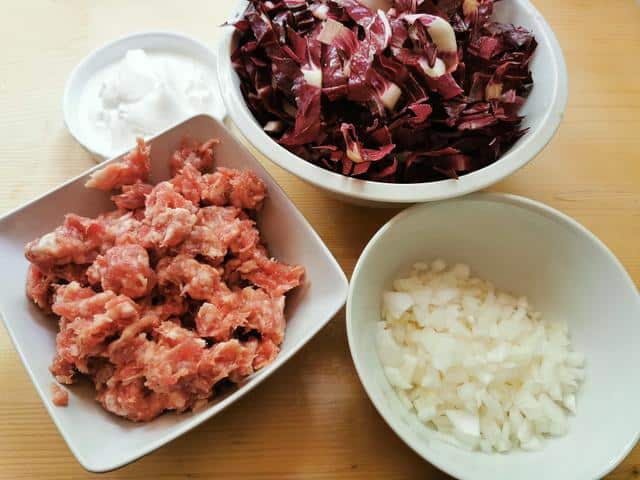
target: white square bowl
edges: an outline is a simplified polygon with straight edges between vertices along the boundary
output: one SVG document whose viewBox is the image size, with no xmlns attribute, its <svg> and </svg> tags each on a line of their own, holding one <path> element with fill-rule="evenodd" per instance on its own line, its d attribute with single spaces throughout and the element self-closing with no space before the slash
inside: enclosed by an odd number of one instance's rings
<svg viewBox="0 0 640 480">
<path fill-rule="evenodd" d="M 89 173 L 104 166 L 97 166 L 54 190 L 0 218 L 0 264 L 4 272 L 0 277 L 0 311 L 9 334 L 38 392 L 57 427 L 81 465 L 89 471 L 102 472 L 118 468 L 156 449 L 210 418 L 251 390 L 283 364 L 319 331 L 345 303 L 348 286 L 347 279 L 335 259 L 311 226 L 275 181 L 254 157 L 216 120 L 200 114 L 152 138 L 152 168 L 151 179 L 153 183 L 169 178 L 168 158 L 186 135 L 201 142 L 214 136 L 222 141 L 216 148 L 216 166 L 252 169 L 267 183 L 269 195 L 258 218 L 261 234 L 273 255 L 284 262 L 303 265 L 306 270 L 305 283 L 288 295 L 286 308 L 287 328 L 281 351 L 273 363 L 249 377 L 242 385 L 226 394 L 213 399 L 206 409 L 196 413 L 166 414 L 148 423 L 135 423 L 106 412 L 94 398 L 94 387 L 85 381 L 70 387 L 70 402 L 67 408 L 54 407 L 50 397 L 50 385 L 54 380 L 48 369 L 55 352 L 56 320 L 43 314 L 25 295 L 25 286 L 28 263 L 23 254 L 24 245 L 30 240 L 51 230 L 61 223 L 65 213 L 72 212 L 91 217 L 112 208 L 108 194 L 83 187 Z"/>
</svg>

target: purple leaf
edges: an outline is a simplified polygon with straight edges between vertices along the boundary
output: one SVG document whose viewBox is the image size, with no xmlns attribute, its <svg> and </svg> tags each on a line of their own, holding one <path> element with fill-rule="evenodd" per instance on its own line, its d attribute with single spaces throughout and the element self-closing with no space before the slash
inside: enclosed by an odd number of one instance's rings
<svg viewBox="0 0 640 480">
<path fill-rule="evenodd" d="M 491 21 L 494 0 L 393 0 L 393 7 L 385 12 L 373 10 L 358 0 L 251 0 L 242 18 L 234 23 L 237 47 L 230 56 L 239 78 L 241 91 L 249 107 L 268 135 L 305 160 L 336 173 L 374 181 L 408 183 L 454 178 L 484 167 L 496 161 L 524 134 L 520 110 L 534 83 L 529 66 L 537 45 L 532 33 L 521 27 Z"/>
</svg>

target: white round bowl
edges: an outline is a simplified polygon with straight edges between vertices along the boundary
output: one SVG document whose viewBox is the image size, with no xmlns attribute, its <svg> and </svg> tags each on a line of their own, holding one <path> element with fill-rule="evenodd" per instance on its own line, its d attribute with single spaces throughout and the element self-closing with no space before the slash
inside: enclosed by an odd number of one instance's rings
<svg viewBox="0 0 640 480">
<path fill-rule="evenodd" d="M 463 198 L 430 204 L 417 205 L 400 213 L 378 231 L 364 250 L 353 272 L 347 306 L 347 328 L 350 350 L 361 382 L 378 411 L 388 424 L 414 451 L 439 468 L 460 479 L 577 480 L 601 478 L 621 462 L 637 442 L 640 434 L 640 385 L 637 381 L 637 369 L 640 364 L 640 294 L 617 258 L 589 231 L 565 215 L 537 202 L 505 194 L 478 193 Z M 493 281 L 498 287 L 527 297 L 546 319 L 567 321 L 574 348 L 586 355 L 586 379 L 578 394 L 576 415 L 570 418 L 569 433 L 564 437 L 548 439 L 537 452 L 514 451 L 508 454 L 488 454 L 463 450 L 440 440 L 434 431 L 420 422 L 416 415 L 405 408 L 384 375 L 375 344 L 375 327 L 380 318 L 381 295 L 399 274 L 406 273 L 414 262 L 436 258 L 469 264 L 475 275 Z"/>
<path fill-rule="evenodd" d="M 216 54 L 202 43 L 181 33 L 171 32 L 141 32 L 122 37 L 98 48 L 85 57 L 74 69 L 69 76 L 65 86 L 63 98 L 63 113 L 66 126 L 73 137 L 98 161 L 117 156 L 124 152 L 108 152 L 100 150 L 83 131 L 80 127 L 82 120 L 78 113 L 79 100 L 88 81 L 100 70 L 121 60 L 129 49 L 143 49 L 147 51 L 162 51 L 182 54 L 198 61 L 209 68 L 215 73 L 217 67 Z M 221 120 L 225 115 L 224 104 L 219 94 L 219 88 L 214 88 L 216 112 L 205 112 Z M 166 125 L 167 128 L 171 126 L 172 121 Z"/>
<path fill-rule="evenodd" d="M 285 149 L 265 133 L 247 106 L 240 91 L 240 81 L 232 66 L 230 55 L 234 48 L 236 37 L 231 27 L 224 31 L 218 49 L 218 72 L 221 90 L 230 117 L 243 134 L 262 154 L 281 167 L 304 180 L 349 201 L 362 204 L 386 203 L 384 204 L 423 202 L 455 197 L 485 188 L 513 173 L 534 158 L 552 138 L 560 123 L 567 101 L 567 73 L 561 49 L 553 32 L 542 16 L 528 0 L 509 0 L 495 4 L 495 18 L 501 21 L 523 26 L 533 31 L 539 44 L 531 65 L 535 85 L 521 112 L 526 116 L 522 126 L 530 130 L 513 147 L 496 162 L 482 169 L 463 176 L 458 180 L 447 180 L 406 185 L 375 182 L 351 178 L 329 171 L 304 160 Z M 246 5 L 244 1 L 239 4 L 236 15 L 240 15 Z"/>
</svg>

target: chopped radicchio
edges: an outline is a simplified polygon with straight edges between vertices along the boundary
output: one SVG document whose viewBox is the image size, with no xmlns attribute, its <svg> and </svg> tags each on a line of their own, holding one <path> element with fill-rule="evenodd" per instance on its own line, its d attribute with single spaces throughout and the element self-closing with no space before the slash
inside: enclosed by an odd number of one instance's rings
<svg viewBox="0 0 640 480">
<path fill-rule="evenodd" d="M 305 160 L 341 174 L 374 181 L 409 183 L 455 178 L 493 163 L 525 133 L 519 111 L 533 83 L 529 65 L 537 44 L 531 32 L 521 27 L 491 21 L 494 0 L 388 0 L 392 7 L 385 12 L 367 7 L 372 2 L 355 0 L 252 0 L 242 18 L 235 23 L 238 42 L 231 59 L 240 78 L 243 96 L 256 118 L 272 138 Z"/>
</svg>

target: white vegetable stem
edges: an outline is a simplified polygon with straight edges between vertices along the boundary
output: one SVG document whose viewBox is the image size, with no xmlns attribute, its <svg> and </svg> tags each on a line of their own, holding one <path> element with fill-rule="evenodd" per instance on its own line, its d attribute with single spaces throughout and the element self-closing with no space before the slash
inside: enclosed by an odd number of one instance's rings
<svg viewBox="0 0 640 480">
<path fill-rule="evenodd" d="M 433 68 L 429 66 L 426 58 L 421 58 L 419 61 L 419 65 L 425 74 L 432 78 L 438 78 L 446 73 L 446 67 L 444 63 L 441 59 L 437 58 L 435 60 Z"/>
<path fill-rule="evenodd" d="M 440 52 L 445 53 L 457 53 L 457 46 L 455 33 L 451 25 L 446 20 L 439 16 L 424 14 L 412 14 L 410 15 L 404 15 L 403 18 L 412 26 L 416 21 L 420 21 L 427 29 L 427 31 Z"/>
<path fill-rule="evenodd" d="M 318 88 L 322 88 L 322 81 L 323 79 L 322 70 L 318 68 L 303 69 L 303 67 L 302 71 L 303 77 L 307 84 L 314 86 Z"/>
<path fill-rule="evenodd" d="M 400 98 L 402 94 L 402 90 L 395 84 L 390 82 L 388 86 L 385 91 L 381 97 L 382 102 L 388 110 L 392 111 Z"/>
</svg>

